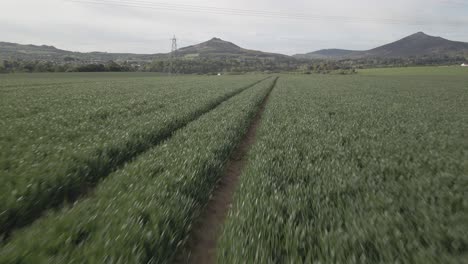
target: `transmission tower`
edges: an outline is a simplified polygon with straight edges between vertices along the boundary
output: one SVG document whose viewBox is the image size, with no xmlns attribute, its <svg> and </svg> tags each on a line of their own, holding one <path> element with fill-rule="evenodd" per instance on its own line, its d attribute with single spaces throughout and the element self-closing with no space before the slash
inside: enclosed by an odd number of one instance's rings
<svg viewBox="0 0 468 264">
<path fill-rule="evenodd" d="M 175 58 L 176 60 L 177 44 L 177 40 L 175 36 L 175 34 L 172 39 L 171 38 L 172 44 L 170 56 L 170 62 L 169 73 L 170 75 L 173 71 L 174 63 Z"/>
</svg>

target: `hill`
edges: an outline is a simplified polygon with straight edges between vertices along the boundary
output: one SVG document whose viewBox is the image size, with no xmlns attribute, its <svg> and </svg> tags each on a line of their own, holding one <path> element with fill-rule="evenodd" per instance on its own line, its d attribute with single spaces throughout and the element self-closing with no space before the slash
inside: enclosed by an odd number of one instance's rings
<svg viewBox="0 0 468 264">
<path fill-rule="evenodd" d="M 448 40 L 440 37 L 436 37 L 428 35 L 422 32 L 419 32 L 389 44 L 384 45 L 370 50 L 362 51 L 358 51 L 334 49 L 321 50 L 305 54 L 298 54 L 293 56 L 297 58 L 310 59 L 354 59 L 374 57 L 381 58 L 398 58 L 407 57 L 430 56 L 463 56 L 468 57 L 468 43 Z"/>
<path fill-rule="evenodd" d="M 41 45 L 25 45 L 7 42 L 0 42 L 0 58 L 5 59 L 19 59 L 28 61 L 35 60 L 57 62 L 73 62 L 73 61 L 85 63 L 104 62 L 112 60 L 115 61 L 152 61 L 156 55 L 141 54 L 121 53 L 91 52 L 87 53 L 75 52 L 59 49 L 53 46 Z"/>
<path fill-rule="evenodd" d="M 35 60 L 57 62 L 71 62 L 75 61 L 84 63 L 103 62 L 112 60 L 115 61 L 150 61 L 154 59 L 155 55 L 143 54 L 119 53 L 93 52 L 86 53 L 69 51 L 60 49 L 53 46 L 43 45 L 25 45 L 7 42 L 0 42 L 0 58 L 5 59 L 19 59 L 28 61 Z"/>
<path fill-rule="evenodd" d="M 345 57 L 355 52 L 357 52 L 352 50 L 336 49 L 322 49 L 324 50 L 320 50 L 313 52 L 305 54 L 297 54 L 292 56 L 301 59 L 329 59 L 340 58 Z"/>
<path fill-rule="evenodd" d="M 418 32 L 395 42 L 378 47 L 370 50 L 360 51 L 341 49 L 326 49 L 304 54 L 297 54 L 291 57 L 286 55 L 259 51 L 242 48 L 231 42 L 225 41 L 219 38 L 213 38 L 205 42 L 190 46 L 181 48 L 177 51 L 176 56 L 180 58 L 188 59 L 205 58 L 216 60 L 220 59 L 251 60 L 267 60 L 283 62 L 292 62 L 296 59 L 329 59 L 333 60 L 346 59 L 377 58 L 399 58 L 429 56 L 447 56 L 451 57 L 458 56 L 464 56 L 468 58 L 468 43 L 448 40 L 440 37 L 430 36 L 422 32 Z M 57 63 L 72 62 L 81 63 L 100 63 L 109 61 L 124 62 L 122 61 L 137 62 L 150 62 L 156 59 L 167 59 L 170 53 L 150 54 L 116 53 L 96 52 L 92 52 L 86 53 L 70 51 L 59 49 L 53 46 L 41 45 L 27 45 L 5 42 L 0 42 L 0 59 L 18 59 L 28 61 L 38 60 L 41 61 L 49 61 Z"/>
<path fill-rule="evenodd" d="M 219 38 L 212 38 L 211 40 L 195 45 L 182 48 L 177 51 L 177 57 L 183 57 L 190 58 L 197 57 L 220 58 L 257 58 L 270 59 L 289 60 L 293 59 L 292 57 L 285 55 L 273 53 L 269 53 L 260 51 L 245 49 L 238 46 L 230 42 L 223 40 Z"/>
<path fill-rule="evenodd" d="M 216 38 L 194 45 L 181 48 L 176 51 L 174 60 L 170 60 L 172 53 L 146 54 L 91 52 L 86 53 L 69 51 L 46 45 L 24 45 L 6 42 L 0 42 L 0 73 L 17 72 L 72 71 L 143 71 L 189 73 L 248 72 L 260 71 L 265 72 L 280 71 L 323 72 L 327 73 L 339 70 L 350 70 L 355 68 L 366 67 L 425 65 L 451 65 L 464 63 L 468 56 L 468 43 L 447 40 L 440 37 L 433 37 L 420 32 L 392 43 L 366 51 L 358 51 L 339 49 L 329 49 L 293 56 L 247 49 L 241 47 L 231 42 Z M 322 60 L 328 60 L 325 66 Z"/>
<path fill-rule="evenodd" d="M 35 60 L 57 62 L 68 62 L 95 63 L 111 61 L 122 62 L 120 61 L 150 62 L 156 59 L 164 59 L 169 57 L 170 53 L 152 54 L 113 53 L 99 52 L 88 52 L 90 53 L 75 52 L 59 49 L 53 46 L 41 45 L 25 45 L 14 43 L 4 42 L 0 42 L 0 58 L 5 59 L 19 59 L 29 61 Z M 219 59 L 224 58 L 247 59 L 295 60 L 291 57 L 286 55 L 251 50 L 242 48 L 230 42 L 222 40 L 218 38 L 214 38 L 210 40 L 196 45 L 180 48 L 176 53 L 178 57 L 189 59 L 192 58 L 204 58 Z"/>
</svg>

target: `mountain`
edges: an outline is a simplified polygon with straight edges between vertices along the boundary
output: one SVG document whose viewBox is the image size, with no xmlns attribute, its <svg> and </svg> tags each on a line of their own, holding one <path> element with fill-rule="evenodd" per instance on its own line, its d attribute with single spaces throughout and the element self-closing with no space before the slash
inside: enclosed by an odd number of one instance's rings
<svg viewBox="0 0 468 264">
<path fill-rule="evenodd" d="M 468 52 L 468 43 L 453 41 L 438 37 L 429 36 L 422 32 L 419 32 L 392 43 L 370 50 L 365 52 L 364 56 L 399 57 L 433 55 L 456 55 Z"/>
<path fill-rule="evenodd" d="M 440 37 L 436 37 L 428 35 L 422 32 L 419 32 L 394 42 L 370 50 L 364 51 L 341 50 L 337 49 L 327 50 L 321 50 L 305 54 L 298 54 L 293 56 L 297 58 L 312 59 L 353 59 L 374 57 L 377 58 L 393 58 L 427 56 L 464 56 L 468 57 L 468 43 L 448 40 Z"/>
<path fill-rule="evenodd" d="M 196 57 L 219 58 L 254 58 L 273 59 L 289 60 L 293 59 L 289 56 L 280 54 L 263 52 L 262 51 L 250 50 L 242 48 L 230 42 L 217 38 L 212 38 L 211 40 L 195 45 L 182 48 L 176 51 L 178 57 L 192 58 Z"/>
<path fill-rule="evenodd" d="M 35 60 L 59 62 L 70 62 L 89 63 L 106 62 L 111 60 L 116 61 L 150 62 L 156 59 L 164 59 L 169 58 L 170 53 L 160 54 L 142 54 L 120 53 L 92 52 L 87 53 L 75 52 L 58 49 L 52 46 L 24 45 L 6 42 L 0 42 L 0 59 L 8 59 Z M 175 56 L 188 59 L 199 58 L 224 59 L 228 58 L 243 59 L 256 59 L 287 60 L 296 60 L 286 55 L 250 50 L 242 48 L 230 42 L 225 41 L 218 38 L 214 38 L 210 40 L 196 45 L 180 48 L 177 51 Z"/>
</svg>

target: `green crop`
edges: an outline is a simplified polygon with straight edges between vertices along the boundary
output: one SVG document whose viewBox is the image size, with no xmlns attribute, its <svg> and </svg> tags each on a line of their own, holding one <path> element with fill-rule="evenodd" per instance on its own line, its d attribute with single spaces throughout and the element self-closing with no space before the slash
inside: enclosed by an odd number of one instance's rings
<svg viewBox="0 0 468 264">
<path fill-rule="evenodd" d="M 122 169 L 115 172 L 101 182 L 90 196 L 71 207 L 49 213 L 30 226 L 13 234 L 10 241 L 0 250 L 0 263 L 167 263 L 181 247 L 189 234 L 193 223 L 209 199 L 211 191 L 222 174 L 225 163 L 247 129 L 260 104 L 272 87 L 272 78 L 254 86 L 226 101 L 197 120 L 190 123 L 184 128 L 175 132 L 171 138 L 141 155 Z"/>
<path fill-rule="evenodd" d="M 468 75 L 448 76 L 372 76 L 336 76 L 282 77 L 273 92 L 262 119 L 256 142 L 248 155 L 249 161 L 240 179 L 240 184 L 218 245 L 218 263 L 462 263 L 467 260 L 468 239 Z"/>
<path fill-rule="evenodd" d="M 157 76 L 148 73 L 58 74 L 0 75 L 0 234 L 0 263 L 170 263 L 186 252 L 193 252 L 190 243 L 199 223 L 210 210 L 204 211 L 216 185 L 224 173 L 226 162 L 233 158 L 241 158 L 242 172 L 232 205 L 222 204 L 230 209 L 226 222 L 218 223 L 223 231 L 216 245 L 217 263 L 466 263 L 468 238 L 468 75 L 464 69 L 449 67 L 410 68 L 361 70 L 357 75 L 284 75 L 278 80 L 259 75 L 227 76 Z M 260 121 L 255 142 L 245 141 L 241 146 L 252 145 L 246 157 L 231 157 L 265 98 L 272 91 Z"/>
<path fill-rule="evenodd" d="M 94 186 L 97 182 L 124 163 L 167 137 L 175 130 L 190 122 L 228 98 L 253 85 L 265 77 L 251 76 L 246 78 L 232 77 L 217 78 L 213 77 L 143 78 L 69 78 L 45 80 L 26 79 L 20 77 L 7 79 L 0 87 L 3 102 L 0 106 L 1 127 L 0 146 L 0 168 L 2 183 L 0 187 L 0 234 L 7 232 L 14 228 L 31 222 L 46 209 L 59 205 L 65 201 L 71 201 Z"/>
</svg>

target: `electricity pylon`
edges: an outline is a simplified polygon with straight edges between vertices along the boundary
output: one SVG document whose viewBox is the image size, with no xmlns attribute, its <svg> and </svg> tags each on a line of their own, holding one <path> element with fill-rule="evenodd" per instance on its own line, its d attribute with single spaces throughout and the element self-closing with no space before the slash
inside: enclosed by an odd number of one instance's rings
<svg viewBox="0 0 468 264">
<path fill-rule="evenodd" d="M 171 38 L 172 44 L 170 56 L 170 61 L 169 74 L 172 74 L 174 65 L 174 61 L 176 58 L 177 44 L 177 40 L 175 36 L 175 34 L 172 39 Z"/>
</svg>

